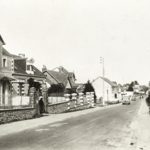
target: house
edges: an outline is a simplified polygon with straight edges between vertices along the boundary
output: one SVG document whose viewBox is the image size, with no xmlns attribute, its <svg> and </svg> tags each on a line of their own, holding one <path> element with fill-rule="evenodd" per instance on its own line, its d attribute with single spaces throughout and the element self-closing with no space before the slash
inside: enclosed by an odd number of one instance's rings
<svg viewBox="0 0 150 150">
<path fill-rule="evenodd" d="M 35 87 L 39 87 L 39 94 L 42 95 L 42 92 L 40 92 L 43 86 L 44 85 L 45 85 L 46 78 L 40 70 L 36 67 L 35 67 L 33 63 L 34 63 L 33 59 L 28 60 L 25 56 L 24 54 L 15 55 L 8 52 L 3 46 L 5 44 L 1 36 L 0 37 L 0 63 L 0 107 L 3 108 L 11 108 L 14 106 L 30 105 L 29 90 L 31 81 L 31 79 Z"/>
<path fill-rule="evenodd" d="M 34 83 L 36 84 L 36 83 L 41 85 L 45 83 L 46 79 L 42 72 L 36 67 L 35 67 L 33 63 L 34 63 L 33 59 L 28 60 L 28 59 L 24 57 L 26 56 L 23 54 L 22 53 L 19 57 L 15 57 L 14 60 L 14 68 L 12 76 L 16 79 L 13 82 L 12 80 L 13 88 L 13 93 L 19 95 L 19 96 L 23 95 L 21 96 L 26 96 L 28 95 L 29 85 L 29 80 L 32 79 L 33 79 Z"/>
<path fill-rule="evenodd" d="M 21 54 L 17 56 L 14 56 L 13 63 L 13 71 L 12 75 L 15 80 L 12 81 L 12 92 L 13 104 L 16 105 L 27 105 L 30 103 L 29 98 L 29 90 L 31 86 L 38 87 L 39 89 L 39 94 L 42 95 L 42 91 L 41 90 L 43 85 L 45 85 L 45 83 L 46 79 L 42 72 L 36 67 L 35 68 L 33 59 L 28 60 L 25 56 L 24 54 Z"/>
<path fill-rule="evenodd" d="M 76 81 L 75 74 L 72 72 L 68 72 L 64 67 L 60 66 L 61 67 L 58 67 L 52 70 L 47 70 L 46 66 L 45 68 L 44 66 L 42 70 L 43 72 L 43 73 L 46 77 L 46 79 L 48 83 L 51 87 L 53 87 L 57 85 L 58 86 L 62 86 L 62 90 L 59 91 L 61 92 L 57 91 L 56 92 L 56 93 L 60 93 L 62 95 L 65 93 L 69 93 L 76 92 L 76 88 L 77 88 L 75 81 Z M 55 89 L 54 91 L 51 92 L 54 93 L 55 93 Z"/>
<path fill-rule="evenodd" d="M 107 78 L 99 76 L 100 77 L 98 77 L 91 82 L 95 90 L 95 91 L 97 98 L 97 99 L 101 99 L 105 100 L 102 102 L 106 102 L 117 101 L 120 96 L 119 93 L 122 91 L 119 91 L 117 84 L 117 83 L 112 81 Z"/>
<path fill-rule="evenodd" d="M 12 75 L 13 69 L 12 71 L 12 66 L 13 58 L 9 52 L 4 49 L 3 45 L 5 45 L 5 43 L 1 36 L 0 37 L 0 108 L 4 108 L 5 106 L 5 108 L 11 106 L 12 102 L 11 104 L 11 99 L 12 95 L 11 88 L 12 88 L 11 81 L 15 79 L 13 77 Z"/>
</svg>

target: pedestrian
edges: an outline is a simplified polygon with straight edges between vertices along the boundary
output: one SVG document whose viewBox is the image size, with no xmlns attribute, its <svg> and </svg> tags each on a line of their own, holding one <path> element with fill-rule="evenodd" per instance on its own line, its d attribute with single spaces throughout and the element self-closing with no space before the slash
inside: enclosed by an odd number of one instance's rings
<svg viewBox="0 0 150 150">
<path fill-rule="evenodd" d="M 44 113 L 45 112 L 43 99 L 44 98 L 40 97 L 39 104 L 39 108 L 40 114 Z"/>
<path fill-rule="evenodd" d="M 150 91 L 148 91 L 148 95 L 146 99 L 146 103 L 149 109 L 149 114 L 150 112 Z"/>
</svg>

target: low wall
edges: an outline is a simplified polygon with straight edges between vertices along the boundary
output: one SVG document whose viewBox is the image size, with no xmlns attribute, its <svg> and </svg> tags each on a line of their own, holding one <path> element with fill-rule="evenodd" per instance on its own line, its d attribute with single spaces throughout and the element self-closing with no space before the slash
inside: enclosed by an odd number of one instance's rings
<svg viewBox="0 0 150 150">
<path fill-rule="evenodd" d="M 34 117 L 36 112 L 34 108 L 26 108 L 24 109 L 18 109 L 4 110 L 0 110 L 0 124 L 6 123 L 14 121 L 24 120 L 26 119 L 30 119 Z"/>
<path fill-rule="evenodd" d="M 68 108 L 68 102 L 61 102 L 63 103 L 52 104 L 48 105 L 47 111 L 49 112 L 47 113 L 60 113 L 65 112 Z"/>
<path fill-rule="evenodd" d="M 51 104 L 61 103 L 65 102 L 65 97 L 48 97 L 48 103 Z"/>
<path fill-rule="evenodd" d="M 89 103 L 85 103 L 81 105 L 82 104 L 77 104 L 76 100 L 70 100 L 70 101 L 54 104 L 52 104 L 48 105 L 48 110 L 47 108 L 48 112 L 49 113 L 50 113 L 54 114 L 66 112 L 73 111 L 81 110 L 90 108 L 90 107 Z"/>
</svg>

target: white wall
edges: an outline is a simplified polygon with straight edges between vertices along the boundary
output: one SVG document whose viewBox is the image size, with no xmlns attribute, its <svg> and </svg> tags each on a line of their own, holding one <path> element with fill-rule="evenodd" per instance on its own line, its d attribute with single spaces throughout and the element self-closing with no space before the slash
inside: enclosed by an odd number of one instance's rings
<svg viewBox="0 0 150 150">
<path fill-rule="evenodd" d="M 67 101 L 65 99 L 65 97 L 48 97 L 48 103 L 50 104 L 54 104 L 63 102 Z"/>
<path fill-rule="evenodd" d="M 18 106 L 25 105 L 29 105 L 30 101 L 29 96 L 21 96 L 23 97 L 19 96 L 14 96 L 12 99 L 12 106 Z"/>
<path fill-rule="evenodd" d="M 95 90 L 96 95 L 98 99 L 101 97 L 103 97 L 103 81 L 100 77 L 99 79 L 95 80 L 92 84 Z M 111 85 L 104 81 L 104 100 L 107 101 L 111 101 L 114 95 L 113 96 Z"/>
</svg>

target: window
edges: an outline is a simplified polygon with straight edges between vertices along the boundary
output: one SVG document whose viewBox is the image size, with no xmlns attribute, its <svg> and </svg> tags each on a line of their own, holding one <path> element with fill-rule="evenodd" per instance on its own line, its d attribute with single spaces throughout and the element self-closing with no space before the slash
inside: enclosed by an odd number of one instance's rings
<svg viewBox="0 0 150 150">
<path fill-rule="evenodd" d="M 115 99 L 117 99 L 117 94 L 115 92 L 115 96 L 114 94 Z"/>
<path fill-rule="evenodd" d="M 30 66 L 28 64 L 27 66 L 27 70 L 30 70 Z"/>
<path fill-rule="evenodd" d="M 3 67 L 7 67 L 7 62 L 6 58 L 3 58 L 3 63 L 2 61 Z"/>
<path fill-rule="evenodd" d="M 27 65 L 27 70 L 29 71 L 33 71 L 32 66 L 31 65 Z"/>
</svg>

